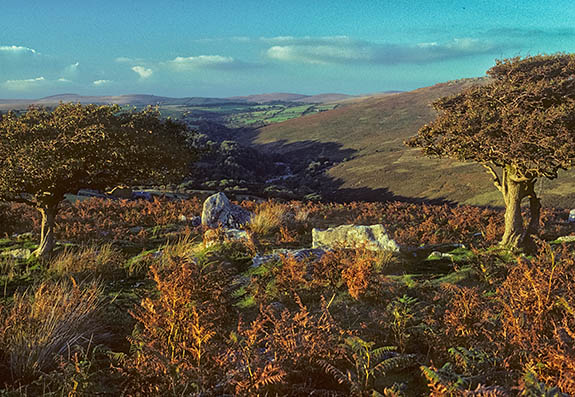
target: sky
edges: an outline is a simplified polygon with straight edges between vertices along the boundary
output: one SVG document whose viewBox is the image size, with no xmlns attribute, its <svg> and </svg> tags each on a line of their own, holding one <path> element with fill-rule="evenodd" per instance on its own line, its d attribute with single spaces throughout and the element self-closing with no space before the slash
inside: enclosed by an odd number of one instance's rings
<svg viewBox="0 0 575 397">
<path fill-rule="evenodd" d="M 222 97 L 272 92 L 365 94 L 393 90 L 409 90 L 455 79 L 483 76 L 497 59 L 557 52 L 575 52 L 575 4 L 570 0 L 476 0 L 458 1 L 436 0 L 208 0 L 107 0 L 89 1 L 67 0 L 0 0 L 0 98 L 36 98 L 64 93 L 92 95 L 150 94 L 175 97 Z"/>
</svg>

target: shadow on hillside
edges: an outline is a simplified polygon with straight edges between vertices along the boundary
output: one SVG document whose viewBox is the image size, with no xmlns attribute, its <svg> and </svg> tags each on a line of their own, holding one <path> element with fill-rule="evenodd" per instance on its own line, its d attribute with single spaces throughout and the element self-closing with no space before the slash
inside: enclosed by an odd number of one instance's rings
<svg viewBox="0 0 575 397">
<path fill-rule="evenodd" d="M 292 189 L 309 188 L 321 194 L 324 200 L 338 202 L 361 201 L 372 201 L 376 202 L 391 201 L 399 201 L 413 203 L 422 203 L 456 205 L 455 202 L 442 198 L 432 200 L 428 199 L 409 197 L 397 195 L 385 188 L 372 189 L 368 187 L 350 188 L 343 188 L 344 181 L 326 174 L 328 170 L 337 164 L 354 158 L 357 154 L 356 150 L 349 148 L 343 148 L 341 144 L 336 142 L 323 142 L 308 140 L 288 143 L 286 139 L 266 144 L 253 143 L 257 133 L 253 132 L 251 136 L 251 146 L 258 150 L 278 156 L 278 160 L 289 164 L 295 177 L 285 180 L 285 186 Z"/>
</svg>

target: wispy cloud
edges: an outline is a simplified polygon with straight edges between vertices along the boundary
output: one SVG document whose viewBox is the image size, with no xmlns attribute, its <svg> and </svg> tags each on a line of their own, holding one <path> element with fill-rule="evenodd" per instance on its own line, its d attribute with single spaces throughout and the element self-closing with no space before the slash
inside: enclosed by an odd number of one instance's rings
<svg viewBox="0 0 575 397">
<path fill-rule="evenodd" d="M 24 91 L 36 87 L 40 84 L 45 83 L 47 80 L 42 76 L 40 77 L 32 78 L 28 79 L 14 80 L 6 80 L 3 85 L 3 87 L 9 90 L 20 91 Z"/>
<path fill-rule="evenodd" d="M 103 80 L 97 80 L 92 82 L 93 85 L 96 86 L 104 86 L 109 84 L 113 82 L 111 80 L 107 80 L 101 79 Z"/>
<path fill-rule="evenodd" d="M 146 79 L 153 75 L 153 70 L 149 68 L 146 68 L 142 66 L 135 66 L 130 69 L 139 75 L 141 79 Z"/>
<path fill-rule="evenodd" d="M 533 28 L 511 27 L 503 27 L 487 30 L 483 35 L 496 38 L 513 38 L 520 39 L 547 38 L 575 37 L 575 29 L 571 28 L 563 28 L 547 29 Z"/>
<path fill-rule="evenodd" d="M 192 40 L 192 42 L 199 43 L 211 43 L 228 42 L 243 43 L 247 43 L 252 41 L 254 40 L 250 37 L 244 36 L 234 36 L 230 37 L 224 37 L 204 38 Z"/>
<path fill-rule="evenodd" d="M 282 36 L 284 37 L 261 38 L 267 42 L 281 44 L 270 47 L 266 53 L 269 58 L 280 61 L 319 64 L 341 64 L 352 63 L 375 64 L 426 63 L 448 59 L 464 57 L 492 52 L 502 47 L 492 42 L 470 38 L 455 39 L 449 42 L 441 43 L 436 42 L 413 44 L 383 44 L 359 40 L 353 40 L 346 36 L 318 37 L 300 37 Z"/>
<path fill-rule="evenodd" d="M 75 62 L 75 63 L 68 65 L 64 70 L 65 73 L 75 73 L 78 69 L 80 64 L 79 62 Z"/>
<path fill-rule="evenodd" d="M 193 56 L 185 57 L 179 56 L 165 63 L 165 64 L 174 69 L 180 71 L 187 71 L 197 69 L 205 69 L 228 70 L 242 69 L 256 66 L 255 64 L 247 63 L 228 56 L 214 55 L 201 55 L 197 56 Z"/>
<path fill-rule="evenodd" d="M 180 55 L 167 63 L 177 68 L 188 68 L 217 67 L 223 65 L 229 65 L 235 62 L 234 58 L 225 56 L 215 55 L 199 55 L 199 56 L 181 57 Z"/>
<path fill-rule="evenodd" d="M 123 56 L 122 56 L 115 58 L 115 60 L 114 61 L 118 63 L 138 63 L 143 62 L 143 59 L 139 58 L 135 58 Z"/>
<path fill-rule="evenodd" d="M 28 47 L 13 45 L 3 45 L 1 46 L 0 47 L 0 53 L 7 54 L 14 54 L 18 55 L 25 54 L 30 54 L 35 55 L 39 53 L 34 49 Z"/>
</svg>

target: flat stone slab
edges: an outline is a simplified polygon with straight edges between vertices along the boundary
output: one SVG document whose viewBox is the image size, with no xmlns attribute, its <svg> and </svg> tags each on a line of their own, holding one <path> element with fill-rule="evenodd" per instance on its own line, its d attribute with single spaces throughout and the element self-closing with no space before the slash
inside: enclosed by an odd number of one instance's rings
<svg viewBox="0 0 575 397">
<path fill-rule="evenodd" d="M 369 226 L 361 225 L 343 225 L 336 227 L 323 230 L 315 228 L 312 231 L 312 248 L 336 249 L 340 248 L 351 249 L 364 248 L 375 251 L 383 251 L 400 252 L 400 247 L 394 240 L 390 238 L 382 224 L 378 224 Z"/>
</svg>

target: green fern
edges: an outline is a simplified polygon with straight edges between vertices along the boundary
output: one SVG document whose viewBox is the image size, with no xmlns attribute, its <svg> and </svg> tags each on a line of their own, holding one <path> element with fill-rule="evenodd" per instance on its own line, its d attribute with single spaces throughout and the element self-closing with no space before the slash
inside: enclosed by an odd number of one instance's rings
<svg viewBox="0 0 575 397">
<path fill-rule="evenodd" d="M 424 376 L 427 380 L 431 390 L 447 395 L 451 395 L 466 390 L 469 383 L 468 379 L 456 373 L 451 363 L 448 362 L 438 369 L 432 367 L 422 366 L 420 368 Z"/>
<path fill-rule="evenodd" d="M 563 393 L 556 387 L 552 387 L 548 386 L 543 382 L 539 382 L 537 375 L 532 369 L 528 369 L 525 374 L 523 378 L 523 389 L 520 395 L 528 397 L 567 397 L 568 395 Z"/>
<path fill-rule="evenodd" d="M 344 346 L 347 352 L 347 359 L 353 367 L 345 370 L 341 370 L 332 364 L 323 360 L 319 364 L 325 372 L 333 377 L 338 383 L 347 385 L 350 389 L 351 395 L 364 395 L 369 392 L 373 395 L 383 395 L 374 389 L 373 385 L 378 376 L 386 376 L 390 371 L 411 365 L 413 361 L 413 355 L 400 355 L 395 352 L 396 348 L 389 346 L 373 349 L 374 342 L 365 341 L 356 336 L 345 338 Z"/>
</svg>

